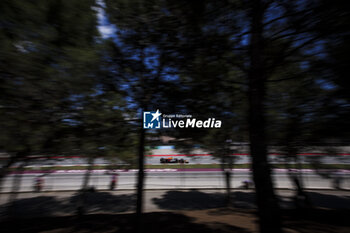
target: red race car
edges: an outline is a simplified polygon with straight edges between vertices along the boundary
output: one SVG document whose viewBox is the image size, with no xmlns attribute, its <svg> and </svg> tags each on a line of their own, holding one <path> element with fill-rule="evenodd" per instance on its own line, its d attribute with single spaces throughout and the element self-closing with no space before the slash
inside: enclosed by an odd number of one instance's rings
<svg viewBox="0 0 350 233">
<path fill-rule="evenodd" d="M 169 157 L 167 158 L 160 158 L 160 163 L 189 163 L 188 160 L 173 158 L 174 157 Z"/>
</svg>

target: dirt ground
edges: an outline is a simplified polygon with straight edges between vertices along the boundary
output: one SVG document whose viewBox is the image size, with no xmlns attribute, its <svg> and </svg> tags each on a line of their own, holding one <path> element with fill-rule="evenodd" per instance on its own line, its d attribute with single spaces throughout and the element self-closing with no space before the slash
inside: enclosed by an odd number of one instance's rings
<svg viewBox="0 0 350 233">
<path fill-rule="evenodd" d="M 97 192 L 87 193 L 85 197 L 85 215 L 80 217 L 76 216 L 79 197 L 78 193 L 43 193 L 37 194 L 29 193 L 19 195 L 12 205 L 4 202 L 0 206 L 0 232 L 5 233 L 9 232 L 14 233 L 92 233 L 125 233 L 134 232 L 136 224 L 135 215 L 135 208 L 136 196 L 132 191 L 115 193 L 107 192 Z M 254 193 L 237 190 L 233 193 L 234 201 L 229 209 L 225 200 L 225 193 L 214 190 L 160 190 L 146 192 L 142 227 L 143 233 L 175 233 L 194 232 L 207 233 L 211 232 L 218 233 L 225 233 L 229 232 L 248 233 L 258 232 L 258 220 L 256 216 L 256 208 L 254 204 Z M 279 193 L 284 232 L 289 233 L 299 232 L 304 233 L 350 233 L 350 227 L 350 197 L 348 192 L 320 191 L 307 191 L 313 205 L 297 210 L 293 198 L 293 191 L 287 190 Z"/>
<path fill-rule="evenodd" d="M 196 232 L 207 233 L 212 232 L 219 233 L 236 232 L 240 233 L 257 232 L 257 220 L 254 210 L 227 208 L 213 208 L 215 209 L 197 210 L 187 210 L 167 212 L 159 212 L 145 213 L 142 228 L 142 232 L 149 233 L 165 233 Z M 81 217 L 73 216 L 48 217 L 18 219 L 7 219 L 1 222 L 0 231 L 3 233 L 11 232 L 16 233 L 32 233 L 36 232 L 47 233 L 66 233 L 70 232 L 87 233 L 97 232 L 100 233 L 111 233 L 134 232 L 136 223 L 134 214 L 92 214 Z M 310 209 L 301 211 L 293 210 L 287 210 L 282 212 L 283 220 L 284 232 L 320 233 L 322 232 L 346 233 L 350 232 L 349 210 Z"/>
</svg>

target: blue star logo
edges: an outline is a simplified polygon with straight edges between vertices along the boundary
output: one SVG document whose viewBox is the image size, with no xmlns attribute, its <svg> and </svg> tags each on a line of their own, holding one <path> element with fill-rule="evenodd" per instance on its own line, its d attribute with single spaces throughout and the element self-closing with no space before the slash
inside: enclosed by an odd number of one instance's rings
<svg viewBox="0 0 350 233">
<path fill-rule="evenodd" d="M 147 111 L 143 112 L 143 128 L 146 129 L 157 129 L 161 128 L 161 114 L 158 109 L 156 112 L 149 112 Z"/>
</svg>

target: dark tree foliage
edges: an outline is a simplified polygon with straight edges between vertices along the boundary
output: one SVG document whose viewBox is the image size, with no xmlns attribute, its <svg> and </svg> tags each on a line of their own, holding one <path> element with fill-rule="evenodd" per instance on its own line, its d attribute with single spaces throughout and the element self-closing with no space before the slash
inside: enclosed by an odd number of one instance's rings
<svg viewBox="0 0 350 233">
<path fill-rule="evenodd" d="M 97 17 L 94 9 L 95 1 L 26 1 L 1 1 L 0 6 L 1 23 L 0 34 L 0 133 L 0 150 L 9 155 L 9 159 L 1 171 L 1 178 L 5 175 L 8 167 L 17 161 L 29 159 L 29 155 L 76 154 L 89 156 L 108 156 L 129 154 L 133 143 L 131 126 L 125 120 L 128 112 L 123 113 L 125 108 L 124 94 L 119 87 L 109 88 L 107 66 L 108 56 L 107 51 L 108 43 L 101 42 L 97 29 Z"/>
<path fill-rule="evenodd" d="M 88 88 L 94 83 L 89 74 L 96 60 L 94 42 L 97 35 L 95 14 L 91 7 L 94 1 L 45 1 L 33 2 L 13 1 L 1 1 L 0 6 L 1 23 L 0 34 L 0 71 L 1 75 L 0 84 L 0 112 L 0 124 L 1 150 L 11 155 L 9 162 L 5 167 L 9 166 L 18 158 L 22 158 L 28 155 L 43 153 L 47 154 L 63 152 L 60 142 L 64 141 L 62 136 L 69 126 L 64 123 L 65 113 L 69 112 L 74 101 L 71 96 L 88 92 Z"/>
</svg>

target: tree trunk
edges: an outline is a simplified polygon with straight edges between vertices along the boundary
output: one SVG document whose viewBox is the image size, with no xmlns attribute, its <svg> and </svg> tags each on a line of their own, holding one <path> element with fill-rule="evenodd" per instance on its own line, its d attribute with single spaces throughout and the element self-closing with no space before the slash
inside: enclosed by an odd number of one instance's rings
<svg viewBox="0 0 350 233">
<path fill-rule="evenodd" d="M 300 185 L 301 187 L 303 193 L 304 191 L 304 186 L 303 175 L 302 166 L 299 155 L 297 154 L 295 154 L 295 163 L 297 164 L 298 170 L 298 176 L 300 181 Z"/>
<path fill-rule="evenodd" d="M 81 193 L 79 195 L 77 206 L 77 212 L 78 216 L 81 216 L 85 214 L 86 210 L 85 206 L 87 197 L 85 196 L 87 195 L 89 180 L 90 182 L 91 171 L 93 168 L 94 160 L 93 156 L 89 155 L 88 162 L 88 169 L 85 173 L 81 189 Z"/>
<path fill-rule="evenodd" d="M 141 126 L 139 142 L 138 155 L 139 160 L 138 161 L 138 166 L 139 170 L 138 171 L 137 192 L 136 214 L 137 221 L 136 224 L 136 228 L 137 232 L 141 232 L 142 230 L 142 222 L 143 202 L 143 196 L 144 176 L 144 153 L 145 135 L 145 131 L 143 128 L 143 124 L 141 119 Z M 142 110 L 141 113 L 143 114 Z"/>
<path fill-rule="evenodd" d="M 262 33 L 263 27 L 262 23 L 263 19 L 264 9 L 263 3 L 259 0 L 252 1 L 252 8 L 251 15 L 252 19 L 251 24 L 250 51 L 249 57 L 250 61 L 249 80 L 249 127 L 250 149 L 252 160 L 253 175 L 256 189 L 256 199 L 258 210 L 260 228 L 260 232 L 265 233 L 270 233 L 281 232 L 281 219 L 279 213 L 279 208 L 274 191 L 270 168 L 267 159 L 267 150 L 265 130 L 264 108 L 265 88 L 265 70 L 263 62 L 263 38 Z"/>
<path fill-rule="evenodd" d="M 10 166 L 12 166 L 16 161 L 16 159 L 11 157 L 8 161 L 0 170 L 0 192 L 1 194 L 3 182 L 5 177 L 8 173 Z"/>
<path fill-rule="evenodd" d="M 231 183 L 230 185 L 231 181 L 231 172 L 228 168 L 224 173 L 225 173 L 226 182 L 226 186 L 227 200 L 227 206 L 230 206 L 231 204 Z"/>
<path fill-rule="evenodd" d="M 90 179 L 92 168 L 93 170 L 94 160 L 93 156 L 89 155 L 88 162 L 88 168 L 86 172 L 85 173 L 82 185 L 82 190 L 87 190 Z"/>
<path fill-rule="evenodd" d="M 302 166 L 299 155 L 297 154 L 295 154 L 295 163 L 297 164 L 298 170 L 297 176 L 298 182 L 298 184 L 296 184 L 297 188 L 297 193 L 296 200 L 302 200 L 302 207 L 311 207 L 312 205 L 312 204 L 307 193 L 305 191 L 304 182 L 303 177 Z"/>
<path fill-rule="evenodd" d="M 143 127 L 143 111 L 147 110 L 150 99 L 151 94 L 145 85 L 145 81 L 144 72 L 143 68 L 141 69 L 140 82 L 141 90 L 140 97 L 141 95 L 140 104 L 141 117 L 140 128 L 138 154 L 138 165 L 137 190 L 136 214 L 136 224 L 135 228 L 136 232 L 142 232 L 143 224 L 142 220 L 143 206 L 143 198 L 144 176 L 144 159 L 145 135 L 146 133 Z M 140 56 L 141 64 L 144 65 L 145 61 L 144 45 L 141 39 L 139 42 L 140 50 Z"/>
<path fill-rule="evenodd" d="M 226 202 L 227 206 L 230 206 L 232 201 L 231 194 L 231 184 L 232 168 L 230 164 L 226 164 L 225 157 L 223 154 L 221 157 L 221 167 L 225 181 L 226 193 Z"/>
<path fill-rule="evenodd" d="M 12 186 L 10 195 L 8 201 L 8 215 L 11 217 L 15 217 L 16 215 L 16 208 L 17 210 L 16 202 L 15 202 L 19 193 L 22 179 L 24 167 L 28 164 L 27 163 L 25 160 L 16 170 L 16 173 L 13 178 Z"/>
</svg>

